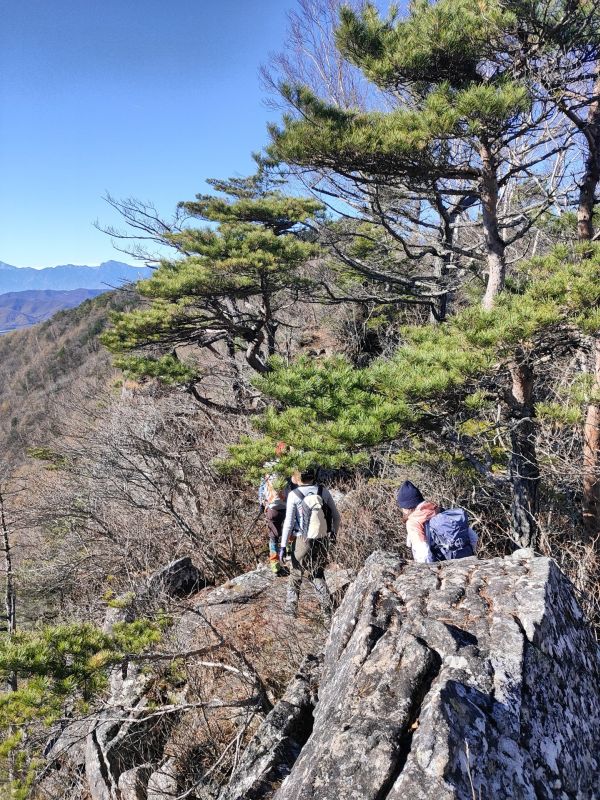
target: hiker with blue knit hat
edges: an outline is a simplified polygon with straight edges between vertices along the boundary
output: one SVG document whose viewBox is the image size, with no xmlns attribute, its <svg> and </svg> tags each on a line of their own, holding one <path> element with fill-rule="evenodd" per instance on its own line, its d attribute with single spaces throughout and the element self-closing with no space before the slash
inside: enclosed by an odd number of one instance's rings
<svg viewBox="0 0 600 800">
<path fill-rule="evenodd" d="M 398 490 L 396 500 L 401 510 L 407 531 L 407 546 L 411 548 L 414 560 L 419 563 L 428 563 L 472 556 L 475 554 L 478 537 L 474 530 L 469 526 L 467 514 L 464 509 L 442 509 L 434 503 L 425 500 L 419 489 L 410 481 L 405 481 Z"/>
</svg>

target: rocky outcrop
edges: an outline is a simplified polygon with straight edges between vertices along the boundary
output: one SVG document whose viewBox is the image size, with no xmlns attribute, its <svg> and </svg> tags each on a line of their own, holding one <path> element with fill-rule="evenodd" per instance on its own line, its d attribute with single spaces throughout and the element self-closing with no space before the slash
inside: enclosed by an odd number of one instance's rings
<svg viewBox="0 0 600 800">
<path fill-rule="evenodd" d="M 163 595 L 171 597 L 181 597 L 190 595 L 208 584 L 190 557 L 182 557 L 168 564 L 151 575 L 143 589 L 142 595 L 150 598 Z"/>
<path fill-rule="evenodd" d="M 312 732 L 290 772 L 277 791 L 252 792 L 252 764 L 260 765 L 258 754 L 262 728 L 251 745 L 252 758 L 244 759 L 221 800 L 274 797 L 278 800 L 368 800 L 510 798 L 521 800 L 592 800 L 599 797 L 600 721 L 600 664 L 597 646 L 574 596 L 572 587 L 553 561 L 521 550 L 509 558 L 480 561 L 473 558 L 444 564 L 418 565 L 381 553 L 371 556 L 338 609 L 326 647 Z M 261 765 L 255 775 L 259 787 Z"/>
<path fill-rule="evenodd" d="M 48 754 L 62 768 L 48 779 L 46 797 L 59 798 L 59 775 L 79 774 L 85 798 L 96 800 L 154 800 L 181 795 L 196 800 L 445 800 L 597 800 L 600 756 L 600 661 L 597 645 L 577 603 L 573 588 L 553 561 L 520 550 L 511 557 L 488 560 L 467 559 L 436 565 L 418 565 L 387 553 L 375 553 L 346 591 L 328 636 L 309 586 L 302 595 L 300 617 L 293 621 L 282 614 L 287 583 L 263 567 L 176 603 L 177 618 L 164 645 L 170 653 L 187 653 L 185 678 L 129 666 L 112 674 L 110 697 L 102 710 L 91 719 L 68 726 Z M 352 576 L 339 570 L 328 575 L 330 586 L 341 597 Z M 228 766 L 219 773 L 221 759 L 236 748 L 234 775 Z M 215 743 L 206 734 L 222 728 L 231 738 Z"/>
<path fill-rule="evenodd" d="M 179 598 L 189 596 L 206 586 L 207 582 L 192 561 L 191 557 L 186 556 L 175 560 L 162 567 L 150 575 L 148 579 L 142 582 L 137 592 L 117 599 L 107 610 L 103 629 L 108 632 L 116 622 L 130 622 L 141 616 L 148 615 L 167 598 Z"/>
<path fill-rule="evenodd" d="M 140 614 L 166 607 L 174 621 L 161 645 L 163 652 L 184 654 L 171 676 L 172 657 L 149 661 L 153 668 L 131 662 L 111 673 L 109 691 L 101 708 L 84 720 L 73 720 L 48 744 L 46 755 L 50 769 L 43 786 L 44 800 L 57 800 L 65 796 L 66 776 L 80 787 L 84 800 L 157 800 L 187 792 L 191 782 L 199 785 L 189 798 L 214 798 L 218 792 L 212 779 L 203 784 L 203 771 L 219 743 L 212 740 L 215 730 L 236 731 L 237 717 L 246 740 L 266 717 L 254 758 L 249 748 L 242 760 L 256 785 L 278 787 L 293 765 L 310 732 L 317 685 L 318 660 L 310 657 L 287 686 L 308 651 L 321 652 L 328 632 L 320 617 L 317 599 L 309 586 L 303 589 L 299 619 L 292 621 L 283 614 L 288 580 L 274 576 L 265 565 L 216 587 L 206 587 L 190 596 L 186 595 L 204 583 L 190 558 L 176 560 L 142 582 L 135 595 L 122 597 L 106 612 L 105 629 L 110 630 L 117 621 L 132 621 Z M 332 592 L 340 596 L 354 577 L 348 570 L 329 571 L 328 580 Z M 260 748 L 266 748 L 269 756 L 263 759 Z M 74 787 L 72 797 L 80 797 Z M 285 691 L 282 701 L 275 701 Z"/>
</svg>

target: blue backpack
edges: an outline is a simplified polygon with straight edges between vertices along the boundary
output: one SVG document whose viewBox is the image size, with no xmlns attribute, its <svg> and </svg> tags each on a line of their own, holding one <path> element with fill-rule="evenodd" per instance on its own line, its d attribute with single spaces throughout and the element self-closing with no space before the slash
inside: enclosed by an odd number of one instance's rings
<svg viewBox="0 0 600 800">
<path fill-rule="evenodd" d="M 434 561 L 450 560 L 472 556 L 474 552 L 469 539 L 469 526 L 467 514 L 464 509 L 456 508 L 441 511 L 430 519 L 425 525 L 427 539 Z"/>
</svg>

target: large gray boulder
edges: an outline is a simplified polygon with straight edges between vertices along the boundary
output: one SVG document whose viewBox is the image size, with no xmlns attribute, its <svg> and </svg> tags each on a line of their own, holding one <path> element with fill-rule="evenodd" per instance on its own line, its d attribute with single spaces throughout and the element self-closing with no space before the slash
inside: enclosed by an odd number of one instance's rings
<svg viewBox="0 0 600 800">
<path fill-rule="evenodd" d="M 146 764 L 133 768 L 122 773 L 119 778 L 118 783 L 118 790 L 120 793 L 120 800 L 146 800 L 147 796 L 147 788 L 149 780 L 154 771 L 153 765 Z"/>
<path fill-rule="evenodd" d="M 260 728 L 251 746 L 251 756 L 222 795 L 223 800 L 274 797 L 278 800 L 468 800 L 475 798 L 525 800 L 594 800 L 600 797 L 600 663 L 597 645 L 576 601 L 573 588 L 552 560 L 534 557 L 530 551 L 519 551 L 511 557 L 480 561 L 474 558 L 436 565 L 409 564 L 383 552 L 371 556 L 336 613 L 326 648 L 312 732 L 290 772 L 278 789 L 268 782 L 259 793 L 261 767 L 256 770 L 257 783 L 252 784 L 247 767 L 260 763 Z"/>
<path fill-rule="evenodd" d="M 172 800 L 180 795 L 177 789 L 177 774 L 174 759 L 168 758 L 157 771 L 153 772 L 149 779 L 147 787 L 147 800 Z"/>
<path fill-rule="evenodd" d="M 117 599 L 115 604 L 107 608 L 103 628 L 105 632 L 110 633 L 115 624 L 121 622 L 132 622 L 140 616 L 148 616 L 152 611 L 157 609 L 168 598 L 179 598 L 188 596 L 209 585 L 188 555 L 177 559 L 158 569 L 142 582 L 135 593 L 129 593 Z"/>
</svg>

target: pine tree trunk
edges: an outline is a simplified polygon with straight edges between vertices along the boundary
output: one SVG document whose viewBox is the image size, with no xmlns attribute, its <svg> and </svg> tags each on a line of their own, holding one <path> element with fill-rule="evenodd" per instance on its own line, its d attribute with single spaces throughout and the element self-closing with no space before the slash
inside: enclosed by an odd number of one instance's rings
<svg viewBox="0 0 600 800">
<path fill-rule="evenodd" d="M 600 407 L 597 403 L 590 403 L 586 410 L 583 434 L 583 501 L 582 506 L 585 536 L 588 541 L 592 540 L 600 534 Z M 594 389 L 596 393 L 600 393 L 600 338 L 596 338 L 594 342 Z"/>
<path fill-rule="evenodd" d="M 446 208 L 443 200 L 436 186 L 436 206 L 440 216 L 442 233 L 442 245 L 445 251 L 436 259 L 435 268 L 435 273 L 440 279 L 447 276 L 454 262 L 453 248 L 457 242 L 458 237 L 457 222 L 464 213 L 478 202 L 479 198 L 477 194 L 464 195 L 457 204 L 451 209 Z M 450 298 L 448 292 L 444 292 L 437 300 L 432 301 L 429 318 L 430 324 L 437 324 L 446 320 Z"/>
<path fill-rule="evenodd" d="M 586 138 L 588 149 L 583 177 L 579 187 L 579 193 L 577 219 L 577 229 L 579 241 L 591 241 L 594 235 L 593 222 L 593 214 L 596 202 L 595 196 L 597 187 L 600 180 L 600 103 L 599 99 L 594 99 L 589 108 L 586 123 L 582 130 Z M 593 89 L 593 96 L 597 98 L 600 94 L 600 65 L 597 69 L 597 76 Z"/>
<path fill-rule="evenodd" d="M 539 474 L 535 438 L 534 408 L 532 402 L 534 379 L 533 369 L 527 364 L 524 352 L 518 351 L 510 368 L 512 383 L 508 398 L 511 446 L 509 473 L 512 489 L 511 512 L 511 533 L 513 540 L 523 547 L 535 547 L 537 540 L 537 524 L 536 519 L 538 498 Z M 499 232 L 497 211 L 498 189 L 496 163 L 488 143 L 483 138 L 480 149 L 482 164 L 481 190 L 482 220 L 487 250 L 488 280 L 482 304 L 485 309 L 492 310 L 497 296 L 504 290 L 506 273 L 505 244 Z"/>
<path fill-rule="evenodd" d="M 232 336 L 228 335 L 226 339 L 226 346 L 233 374 L 232 381 L 232 389 L 235 406 L 240 409 L 243 407 L 243 396 L 244 394 L 242 378 L 236 356 L 236 349 L 234 340 Z"/>
<path fill-rule="evenodd" d="M 594 99 L 589 108 L 585 127 L 581 130 L 585 134 L 588 147 L 588 153 L 585 163 L 585 170 L 580 187 L 577 217 L 577 232 L 580 241 L 591 241 L 594 237 L 593 216 L 596 203 L 596 192 L 600 178 L 600 102 L 597 98 L 600 94 L 600 63 L 597 68 L 597 76 L 593 89 Z M 583 494 L 582 507 L 585 537 L 589 541 L 600 534 L 600 406 L 596 403 L 590 403 L 586 410 L 583 434 L 583 475 L 582 488 Z M 600 391 L 600 338 L 596 337 L 594 344 L 594 384 L 596 391 Z"/>
<path fill-rule="evenodd" d="M 482 208 L 482 222 L 484 233 L 487 253 L 488 279 L 485 294 L 483 300 L 483 307 L 489 310 L 493 307 L 496 297 L 504 289 L 506 271 L 505 252 L 505 244 L 499 232 L 497 211 L 498 193 L 497 168 L 494 156 L 486 140 L 482 139 L 480 149 L 480 154 L 482 162 L 482 173 L 480 185 L 480 193 Z"/>
<path fill-rule="evenodd" d="M 537 533 L 538 489 L 540 477 L 536 451 L 533 397 L 534 375 L 533 369 L 527 364 L 523 353 L 519 352 L 510 369 L 512 384 L 508 399 L 511 443 L 511 453 L 509 465 L 509 471 L 512 488 L 511 517 L 511 531 L 513 539 L 522 547 L 535 547 L 537 543 Z"/>
<path fill-rule="evenodd" d="M 276 343 L 277 323 L 274 318 L 271 303 L 271 296 L 265 282 L 263 280 L 262 307 L 262 314 L 264 321 L 264 328 L 266 332 L 267 357 L 272 357 L 276 352 Z"/>
<path fill-rule="evenodd" d="M 2 538 L 2 547 L 4 552 L 5 562 L 5 613 L 7 625 L 6 629 L 9 636 L 13 635 L 16 630 L 16 592 L 15 588 L 11 546 L 8 526 L 6 518 L 4 496 L 0 490 L 0 526 Z M 16 674 L 11 673 L 7 679 L 8 688 L 12 691 L 16 691 L 18 687 Z"/>
<path fill-rule="evenodd" d="M 429 317 L 430 324 L 436 324 L 445 322 L 447 314 L 448 300 L 448 293 L 444 292 L 436 300 L 432 301 Z M 449 262 L 451 262 L 451 258 L 450 254 L 445 254 L 437 259 L 434 269 L 434 273 L 436 277 L 443 278 L 447 275 Z"/>
</svg>

